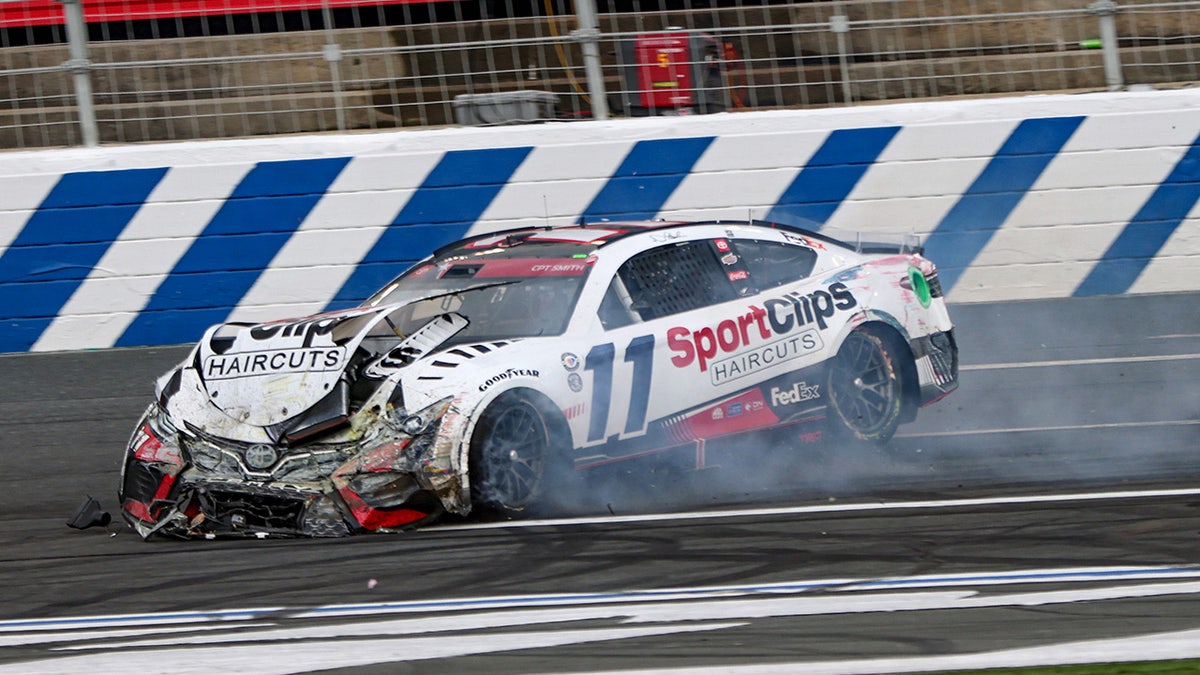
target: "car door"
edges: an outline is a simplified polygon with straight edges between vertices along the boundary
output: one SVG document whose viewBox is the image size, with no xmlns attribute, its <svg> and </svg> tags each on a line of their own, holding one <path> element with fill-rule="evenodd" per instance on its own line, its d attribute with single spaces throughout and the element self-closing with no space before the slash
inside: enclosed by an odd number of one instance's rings
<svg viewBox="0 0 1200 675">
<path fill-rule="evenodd" d="M 802 289 L 819 256 L 811 247 L 784 241 L 717 237 L 665 244 L 629 257 L 612 278 L 598 314 L 605 331 L 587 353 L 583 367 L 591 376 L 592 393 L 586 438 L 588 445 L 635 437 L 652 429 L 673 442 L 769 426 L 819 403 L 812 378 L 802 370 L 819 362 L 827 340 L 823 310 L 840 312 L 854 304 L 849 294 L 810 298 L 785 289 Z"/>
<path fill-rule="evenodd" d="M 598 312 L 603 334 L 583 358 L 583 370 L 591 376 L 592 393 L 587 426 L 586 445 L 643 435 L 650 423 L 701 402 L 712 393 L 695 386 L 695 374 L 678 366 L 682 357 L 670 348 L 671 331 L 678 317 L 703 315 L 723 305 L 733 305 L 753 290 L 746 282 L 748 277 L 724 238 L 676 241 L 637 253 L 624 262 L 612 278 Z M 707 358 L 707 343 L 700 357 Z"/>
</svg>

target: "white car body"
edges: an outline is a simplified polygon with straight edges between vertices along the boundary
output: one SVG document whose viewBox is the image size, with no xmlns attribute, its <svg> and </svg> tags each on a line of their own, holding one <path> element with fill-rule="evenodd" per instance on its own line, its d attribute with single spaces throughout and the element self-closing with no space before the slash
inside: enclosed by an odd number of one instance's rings
<svg viewBox="0 0 1200 675">
<path fill-rule="evenodd" d="M 255 326 L 213 326 L 181 367 L 159 379 L 158 398 L 132 438 L 122 484 L 125 518 L 145 537 L 158 531 L 183 536 L 235 534 L 334 534 L 405 527 L 446 511 L 463 514 L 488 493 L 479 483 L 480 441 L 510 401 L 526 401 L 550 451 L 580 468 L 670 449 L 700 448 L 714 438 L 826 418 L 833 382 L 829 366 L 852 332 L 884 336 L 883 366 L 894 371 L 895 412 L 905 419 L 957 386 L 957 349 L 933 264 L 915 251 L 868 252 L 807 231 L 753 223 L 671 223 L 656 221 L 522 230 L 478 237 L 439 250 L 358 308 Z M 483 282 L 498 275 L 584 279 L 561 330 L 534 297 L 523 336 L 520 322 L 496 339 L 465 340 L 458 336 L 481 330 L 454 293 L 419 301 L 436 309 L 416 321 L 418 292 L 392 302 L 398 290 L 458 273 L 476 275 L 474 287 L 506 302 L 523 290 L 517 281 Z M 225 492 L 280 500 L 280 513 L 294 497 L 302 515 L 276 520 L 218 505 Z M 403 474 L 415 476 L 373 506 L 357 486 Z M 519 457 L 523 449 L 503 450 L 544 482 L 551 457 Z M 857 434 L 865 440 L 887 441 L 899 420 L 889 418 L 881 428 Z M 544 245 L 578 253 L 539 260 L 520 258 Z M 770 264 L 768 255 L 812 262 L 808 271 Z M 525 497 L 510 503 L 498 497 L 493 505 L 511 513 L 527 506 Z M 417 509 L 402 499 L 404 490 L 423 496 Z M 356 395 L 350 390 L 369 379 L 373 391 Z M 548 284 L 543 299 L 563 303 Z M 705 300 L 700 285 L 721 297 Z M 396 332 L 401 316 L 410 330 Z M 689 278 L 686 265 L 701 265 Z"/>
</svg>

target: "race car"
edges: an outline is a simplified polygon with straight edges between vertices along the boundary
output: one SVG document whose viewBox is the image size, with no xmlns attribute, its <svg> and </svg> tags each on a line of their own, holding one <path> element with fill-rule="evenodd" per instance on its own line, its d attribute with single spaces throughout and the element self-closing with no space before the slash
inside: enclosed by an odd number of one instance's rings
<svg viewBox="0 0 1200 675">
<path fill-rule="evenodd" d="M 123 518 L 143 537 L 328 536 L 402 529 L 481 507 L 509 517 L 538 504 L 562 472 L 658 453 L 701 448 L 711 441 L 803 423 L 849 443 L 887 443 L 901 423 L 957 387 L 958 353 L 935 265 L 912 246 L 848 243 L 808 230 L 758 221 L 694 222 L 588 222 L 566 227 L 529 227 L 477 236 L 442 247 L 354 308 L 260 324 L 226 323 L 209 328 L 184 362 L 157 380 L 155 397 L 134 430 L 124 458 L 119 497 Z"/>
</svg>

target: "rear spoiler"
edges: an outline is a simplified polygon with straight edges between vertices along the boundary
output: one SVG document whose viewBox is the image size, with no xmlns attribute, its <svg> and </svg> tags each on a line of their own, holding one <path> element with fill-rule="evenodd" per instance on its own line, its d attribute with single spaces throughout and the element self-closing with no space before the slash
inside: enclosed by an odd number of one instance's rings
<svg viewBox="0 0 1200 675">
<path fill-rule="evenodd" d="M 897 241 L 866 240 L 862 238 L 862 233 L 857 233 L 854 239 L 842 239 L 845 243 L 859 253 L 866 254 L 909 254 L 924 255 L 924 247 L 917 236 L 913 234 L 896 235 Z"/>
<path fill-rule="evenodd" d="M 923 245 L 917 244 L 901 244 L 878 242 L 861 241 L 856 244 L 855 249 L 858 253 L 869 254 L 909 254 L 924 255 L 924 249 Z"/>
<path fill-rule="evenodd" d="M 861 254 L 909 254 L 924 255 L 924 247 L 915 233 L 883 235 L 892 241 L 877 239 L 864 239 L 861 231 L 849 232 L 845 235 L 832 233 L 828 231 L 816 232 L 820 225 L 815 223 L 813 230 L 791 225 L 785 225 L 768 221 L 752 221 L 750 223 L 786 230 L 808 237 L 829 242 L 850 248 Z M 871 237 L 879 237 L 879 233 L 873 233 Z"/>
</svg>

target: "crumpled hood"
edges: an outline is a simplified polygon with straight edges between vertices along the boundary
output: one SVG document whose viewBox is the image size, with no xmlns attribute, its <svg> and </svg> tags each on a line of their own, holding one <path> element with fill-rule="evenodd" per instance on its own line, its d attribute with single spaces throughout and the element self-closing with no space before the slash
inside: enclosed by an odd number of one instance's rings
<svg viewBox="0 0 1200 675">
<path fill-rule="evenodd" d="M 314 406 L 334 390 L 355 351 L 373 327 L 400 306 L 385 305 L 377 307 L 363 307 L 261 324 L 221 324 L 208 329 L 198 346 L 196 364 L 208 397 L 215 406 L 239 422 L 259 426 L 277 425 Z"/>
</svg>

